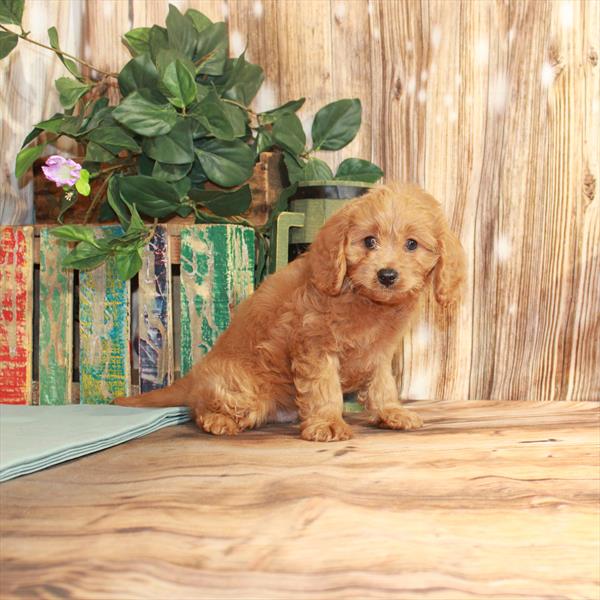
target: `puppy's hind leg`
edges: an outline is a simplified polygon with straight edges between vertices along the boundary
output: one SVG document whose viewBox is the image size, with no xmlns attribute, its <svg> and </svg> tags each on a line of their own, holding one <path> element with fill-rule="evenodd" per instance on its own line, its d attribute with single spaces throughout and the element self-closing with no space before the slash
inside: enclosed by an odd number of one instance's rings
<svg viewBox="0 0 600 600">
<path fill-rule="evenodd" d="M 206 379 L 206 384 L 196 391 L 198 402 L 193 406 L 196 423 L 202 430 L 215 435 L 234 435 L 244 430 L 259 426 L 267 420 L 268 412 L 268 405 L 260 399 L 251 382 L 251 378 L 245 378 L 239 374 L 236 378 L 228 377 L 226 383 L 224 377 L 214 375 Z"/>
</svg>

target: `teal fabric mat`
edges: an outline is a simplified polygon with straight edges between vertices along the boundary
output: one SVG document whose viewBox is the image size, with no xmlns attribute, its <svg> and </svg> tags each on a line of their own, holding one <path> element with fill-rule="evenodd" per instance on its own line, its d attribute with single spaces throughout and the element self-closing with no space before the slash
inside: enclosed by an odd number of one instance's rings
<svg viewBox="0 0 600 600">
<path fill-rule="evenodd" d="M 0 482 L 36 471 L 143 436 L 164 427 L 179 424 L 190 420 L 189 410 L 184 407 L 157 409 L 133 408 L 108 405 L 21 406 L 0 405 Z"/>
</svg>

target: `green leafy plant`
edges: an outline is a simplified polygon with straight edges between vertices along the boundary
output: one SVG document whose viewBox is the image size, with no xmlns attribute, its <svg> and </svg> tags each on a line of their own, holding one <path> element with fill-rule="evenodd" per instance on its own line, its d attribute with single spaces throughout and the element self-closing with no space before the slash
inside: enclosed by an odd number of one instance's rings
<svg viewBox="0 0 600 600">
<path fill-rule="evenodd" d="M 249 107 L 265 78 L 262 68 L 245 60 L 245 54 L 230 59 L 226 23 L 214 23 L 194 8 L 183 13 L 170 4 L 165 26 L 140 27 L 127 32 L 122 38 L 132 57 L 118 73 L 106 72 L 62 50 L 56 28 L 48 29 L 49 46 L 31 38 L 22 26 L 24 0 L 0 0 L 0 58 L 4 58 L 23 40 L 53 51 L 70 74 L 55 81 L 63 111 L 37 124 L 25 139 L 14 169 L 19 178 L 61 137 L 71 138 L 84 150 L 83 168 L 92 190 L 84 225 L 98 207 L 104 220 L 118 219 L 124 232 L 96 239 L 81 226 L 65 226 L 53 229 L 54 235 L 77 244 L 64 264 L 79 269 L 93 269 L 110 256 L 116 256 L 119 274 L 128 279 L 141 268 L 140 251 L 152 231 L 139 215 L 156 222 L 172 217 L 193 215 L 196 223 L 247 223 L 243 216 L 251 204 L 249 180 L 261 152 L 280 149 L 291 185 L 301 180 L 332 179 L 376 181 L 383 172 L 370 162 L 352 158 L 342 162 L 334 176 L 326 163 L 315 156 L 316 151 L 341 149 L 355 137 L 361 122 L 361 101 L 346 99 L 328 104 L 316 114 L 312 127 L 313 147 L 306 149 L 306 137 L 296 112 L 304 105 L 304 98 L 293 100 L 273 110 L 257 113 Z M 280 200 L 266 226 L 257 229 L 259 278 L 264 271 L 269 231 L 278 211 L 286 208 Z M 65 186 L 59 220 L 81 199 L 78 188 Z M 116 107 L 109 104 L 108 93 L 116 81 L 121 97 Z M 282 199 L 288 197 L 291 189 L 285 189 Z M 17 32 L 6 25 L 18 26 Z"/>
<path fill-rule="evenodd" d="M 294 112 L 288 112 L 285 106 L 274 111 L 277 115 L 273 123 L 263 124 L 259 128 L 258 139 L 262 134 L 269 142 L 263 142 L 263 148 L 268 149 L 275 145 L 282 149 L 290 183 L 324 180 L 360 181 L 374 183 L 383 176 L 382 169 L 367 160 L 352 158 L 346 159 L 339 165 L 335 174 L 326 162 L 314 155 L 318 151 L 327 150 L 334 151 L 342 149 L 354 139 L 361 125 L 361 104 L 359 99 L 344 99 L 330 103 L 317 112 L 312 124 L 312 148 L 306 148 L 306 137 L 300 120 Z"/>
</svg>

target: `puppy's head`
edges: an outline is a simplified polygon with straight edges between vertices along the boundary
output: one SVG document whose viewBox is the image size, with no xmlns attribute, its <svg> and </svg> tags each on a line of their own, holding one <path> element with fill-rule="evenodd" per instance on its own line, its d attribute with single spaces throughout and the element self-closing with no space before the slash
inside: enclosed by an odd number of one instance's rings
<svg viewBox="0 0 600 600">
<path fill-rule="evenodd" d="M 457 237 L 451 232 L 438 202 L 415 185 L 379 186 L 364 196 L 350 203 L 330 218 L 318 233 L 309 251 L 312 282 L 320 291 L 329 295 L 339 295 L 344 289 L 359 294 L 375 302 L 387 304 L 401 304 L 406 298 L 420 292 L 432 278 L 437 301 L 444 306 L 458 299 L 465 271 L 464 252 Z"/>
</svg>

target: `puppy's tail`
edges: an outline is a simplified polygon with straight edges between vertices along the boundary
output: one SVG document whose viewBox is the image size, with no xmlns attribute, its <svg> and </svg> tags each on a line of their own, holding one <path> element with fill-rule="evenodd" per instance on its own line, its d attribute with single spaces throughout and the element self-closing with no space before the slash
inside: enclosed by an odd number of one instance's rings
<svg viewBox="0 0 600 600">
<path fill-rule="evenodd" d="M 177 380 L 170 386 L 134 396 L 130 397 L 120 397 L 113 400 L 112 403 L 122 406 L 135 407 L 165 407 L 190 406 L 192 399 L 192 389 L 193 379 L 189 375 Z"/>
</svg>

